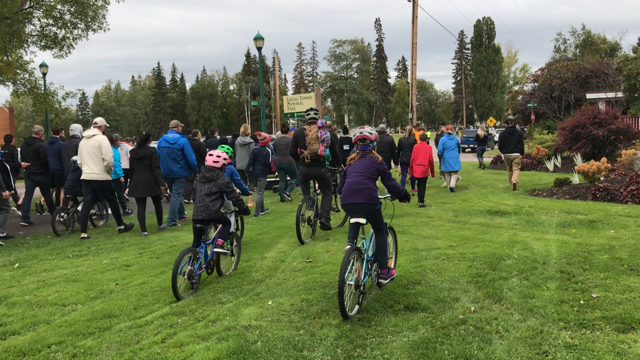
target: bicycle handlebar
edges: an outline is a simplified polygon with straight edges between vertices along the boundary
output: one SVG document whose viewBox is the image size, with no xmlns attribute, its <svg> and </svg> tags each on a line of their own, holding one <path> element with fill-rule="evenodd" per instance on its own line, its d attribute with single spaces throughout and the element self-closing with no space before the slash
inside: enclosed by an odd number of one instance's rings
<svg viewBox="0 0 640 360">
<path fill-rule="evenodd" d="M 382 200 L 390 199 L 392 201 L 396 200 L 395 198 L 390 195 L 386 195 L 384 196 L 379 196 L 379 199 Z"/>
</svg>

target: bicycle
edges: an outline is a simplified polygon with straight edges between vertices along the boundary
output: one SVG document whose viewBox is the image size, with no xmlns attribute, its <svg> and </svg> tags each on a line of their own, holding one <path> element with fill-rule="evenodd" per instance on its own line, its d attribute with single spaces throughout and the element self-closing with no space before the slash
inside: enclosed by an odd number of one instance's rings
<svg viewBox="0 0 640 360">
<path fill-rule="evenodd" d="M 356 223 L 361 224 L 361 232 L 358 245 L 350 247 L 345 253 L 341 267 L 338 283 L 338 296 L 340 312 L 344 319 L 348 320 L 355 316 L 360 310 L 365 296 L 374 283 L 380 288 L 385 286 L 378 284 L 379 268 L 374 258 L 375 250 L 375 239 L 373 230 L 372 229 L 366 237 L 364 227 L 367 223 L 366 219 L 352 218 L 349 223 Z M 379 196 L 379 200 L 385 200 L 384 212 L 388 203 L 392 204 L 393 210 L 390 222 L 385 224 L 387 229 L 388 241 L 388 265 L 390 269 L 395 269 L 397 262 L 397 234 L 391 224 L 395 215 L 395 206 L 390 195 Z M 370 280 L 370 284 L 366 283 Z"/>
<path fill-rule="evenodd" d="M 333 197 L 332 201 L 331 218 L 331 222 L 332 228 L 340 228 L 344 226 L 348 219 L 348 216 L 345 212 L 343 216 L 340 216 L 341 211 L 342 212 L 340 204 L 340 197 L 337 192 L 339 173 L 339 169 L 334 167 L 328 167 L 332 178 Z"/>
<path fill-rule="evenodd" d="M 227 276 L 237 269 L 239 263 L 241 252 L 241 237 L 232 229 L 225 245 L 230 252 L 225 254 L 214 251 L 214 246 L 217 240 L 222 227 L 214 224 L 208 226 L 194 225 L 206 230 L 202 240 L 202 245 L 197 249 L 190 247 L 183 249 L 178 256 L 175 263 L 172 272 L 172 291 L 178 302 L 187 297 L 194 295 L 199 288 L 201 276 L 205 271 L 208 276 L 213 274 L 214 268 L 219 277 Z"/>
<path fill-rule="evenodd" d="M 68 195 L 69 205 L 68 207 L 58 207 L 54 212 L 51 218 L 51 223 L 53 231 L 58 237 L 71 234 L 74 231 L 76 224 L 80 222 L 80 212 L 83 202 L 78 200 L 75 196 Z M 89 220 L 92 226 L 96 228 L 106 225 L 109 219 L 109 215 L 107 207 L 102 203 L 98 202 L 90 212 Z"/>
</svg>

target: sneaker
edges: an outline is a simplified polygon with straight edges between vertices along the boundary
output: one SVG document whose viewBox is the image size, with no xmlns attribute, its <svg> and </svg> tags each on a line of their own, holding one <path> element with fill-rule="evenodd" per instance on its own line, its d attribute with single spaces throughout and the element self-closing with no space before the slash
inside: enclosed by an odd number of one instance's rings
<svg viewBox="0 0 640 360">
<path fill-rule="evenodd" d="M 118 232 L 121 233 L 125 233 L 133 229 L 135 225 L 133 224 L 135 223 L 130 223 L 122 226 L 118 227 Z"/>
<path fill-rule="evenodd" d="M 446 181 L 445 183 L 443 183 L 441 187 L 446 187 L 447 185 Z"/>
<path fill-rule="evenodd" d="M 189 214 L 185 213 L 184 217 L 183 217 L 178 221 L 182 222 L 186 221 L 188 219 L 188 215 Z"/>
<path fill-rule="evenodd" d="M 348 242 L 347 246 L 345 248 L 345 252 L 349 250 L 350 248 L 354 246 L 354 243 L 350 242 Z"/>
<path fill-rule="evenodd" d="M 122 215 L 125 216 L 129 216 L 133 215 L 133 211 L 130 209 L 126 209 L 123 213 Z"/>
<path fill-rule="evenodd" d="M 186 199 L 185 199 L 182 201 L 186 204 L 190 204 L 190 200 Z"/>
<path fill-rule="evenodd" d="M 31 226 L 35 224 L 31 221 L 26 221 L 24 220 L 20 222 L 20 225 L 25 226 Z"/>
<path fill-rule="evenodd" d="M 87 235 L 83 236 L 81 236 L 80 239 L 82 241 L 88 240 L 92 238 L 91 236 Z"/>
<path fill-rule="evenodd" d="M 229 253 L 229 249 L 228 251 L 225 246 L 225 241 L 221 240 L 218 240 L 215 245 L 214 248 L 214 252 L 222 253 L 226 254 Z"/>
<path fill-rule="evenodd" d="M 0 246 L 5 246 L 5 244 L 1 242 L 0 241 Z"/>
<path fill-rule="evenodd" d="M 486 164 L 483 163 L 482 168 L 482 170 L 485 170 L 486 168 Z"/>
<path fill-rule="evenodd" d="M 396 273 L 395 269 L 384 269 L 386 270 L 381 270 L 379 275 L 378 282 L 380 284 L 385 285 L 396 277 Z"/>
<path fill-rule="evenodd" d="M 513 191 L 517 191 L 517 183 L 513 183 L 512 185 Z"/>
<path fill-rule="evenodd" d="M 38 216 L 43 215 L 44 211 L 43 208 L 45 207 L 41 204 L 43 203 L 36 203 L 35 208 L 36 213 Z"/>
<path fill-rule="evenodd" d="M 427 205 L 423 203 L 419 203 L 419 208 L 426 208 L 427 206 Z"/>
<path fill-rule="evenodd" d="M 22 216 L 22 214 L 21 209 L 20 209 L 17 207 L 13 207 L 12 210 L 17 214 L 20 216 Z"/>
<path fill-rule="evenodd" d="M 455 191 L 455 188 L 453 187 L 449 187 L 449 191 L 452 193 L 456 192 Z"/>
<path fill-rule="evenodd" d="M 167 226 L 166 228 L 166 225 L 160 225 L 162 226 L 158 226 L 158 231 L 162 231 L 166 230 Z"/>
<path fill-rule="evenodd" d="M 323 231 L 330 231 L 332 230 L 332 226 L 331 226 L 330 222 L 326 222 L 321 220 L 320 223 L 320 229 Z"/>
<path fill-rule="evenodd" d="M 16 237 L 11 235 L 5 234 L 4 236 L 0 236 L 0 240 L 8 240 L 13 239 Z"/>
<path fill-rule="evenodd" d="M 254 214 L 254 216 L 252 217 L 257 218 L 262 216 L 262 214 L 261 214 Z"/>
<path fill-rule="evenodd" d="M 147 237 L 149 235 L 148 232 L 142 232 L 141 235 L 141 237 Z"/>
<path fill-rule="evenodd" d="M 416 193 L 417 191 L 417 189 L 412 189 L 412 192 Z"/>
<path fill-rule="evenodd" d="M 269 212 L 271 210 L 268 208 L 263 208 L 263 210 L 259 213 L 262 215 L 263 215 Z"/>
<path fill-rule="evenodd" d="M 179 227 L 182 225 L 177 223 L 175 224 L 170 224 L 167 226 L 168 228 Z"/>
<path fill-rule="evenodd" d="M 285 192 L 284 195 L 284 197 L 287 201 L 292 202 L 292 198 L 290 194 Z"/>
</svg>

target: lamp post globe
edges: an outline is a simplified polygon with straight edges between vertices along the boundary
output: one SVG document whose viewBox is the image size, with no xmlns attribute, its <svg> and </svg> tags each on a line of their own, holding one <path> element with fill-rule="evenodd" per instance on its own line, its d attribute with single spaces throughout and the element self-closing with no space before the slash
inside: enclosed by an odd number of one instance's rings
<svg viewBox="0 0 640 360">
<path fill-rule="evenodd" d="M 253 37 L 254 44 L 259 54 L 259 78 L 260 86 L 261 108 L 262 131 L 266 133 L 267 132 L 266 125 L 266 113 L 264 95 L 263 67 L 262 50 L 264 46 L 264 37 L 259 33 Z"/>
<path fill-rule="evenodd" d="M 40 73 L 42 74 L 43 78 L 43 88 L 46 93 L 47 86 L 46 81 L 46 77 L 48 73 L 49 66 L 43 61 L 39 66 Z M 49 116 L 48 107 L 45 111 L 45 136 L 47 140 L 49 138 L 50 128 Z"/>
</svg>

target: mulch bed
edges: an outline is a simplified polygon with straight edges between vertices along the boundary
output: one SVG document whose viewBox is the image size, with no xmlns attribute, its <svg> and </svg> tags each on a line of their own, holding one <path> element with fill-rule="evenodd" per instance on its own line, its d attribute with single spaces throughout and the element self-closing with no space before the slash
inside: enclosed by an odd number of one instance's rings
<svg viewBox="0 0 640 360">
<path fill-rule="evenodd" d="M 562 164 L 561 168 L 555 167 L 553 173 L 564 174 L 569 174 L 573 173 L 575 168 L 575 164 L 572 157 L 567 156 L 562 158 Z M 504 162 L 490 165 L 489 164 L 488 169 L 502 171 L 506 171 L 506 166 Z M 539 170 L 533 170 L 536 171 L 549 173 L 550 172 L 546 166 L 542 164 Z M 520 170 L 523 171 L 528 171 L 526 170 Z"/>
<path fill-rule="evenodd" d="M 536 190 L 529 192 L 530 196 L 555 199 L 566 200 L 592 201 L 591 196 L 591 192 L 595 185 L 584 183 L 560 187 L 553 187 L 548 189 Z M 597 183 L 597 185 L 608 184 L 621 189 L 625 184 L 627 180 L 626 177 L 619 177 L 617 178 L 607 178 Z M 618 203 L 620 202 L 612 201 Z"/>
</svg>

